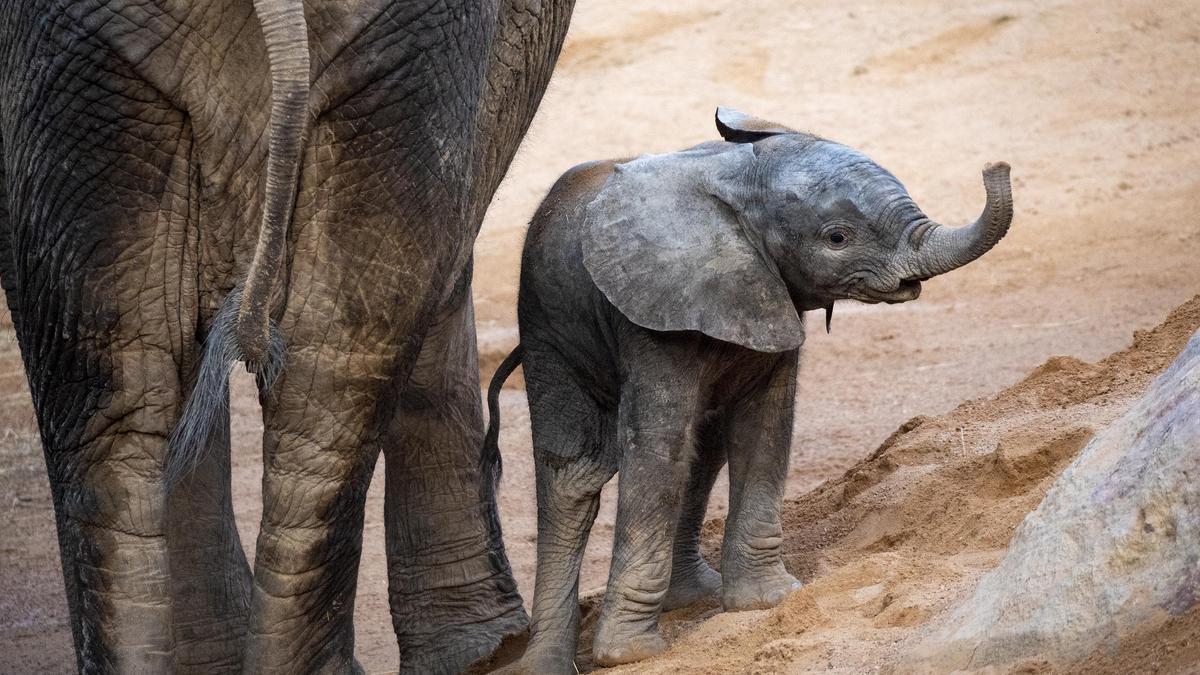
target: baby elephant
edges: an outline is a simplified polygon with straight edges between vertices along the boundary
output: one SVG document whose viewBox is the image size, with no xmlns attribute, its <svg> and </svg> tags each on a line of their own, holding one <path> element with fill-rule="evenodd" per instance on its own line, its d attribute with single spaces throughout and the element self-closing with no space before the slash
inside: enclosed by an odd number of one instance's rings
<svg viewBox="0 0 1200 675">
<path fill-rule="evenodd" d="M 1003 238 L 1013 217 L 1008 165 L 991 164 L 982 172 L 988 201 L 980 219 L 965 228 L 946 228 L 926 218 L 894 176 L 854 149 L 725 109 L 717 109 L 717 127 L 724 139 L 675 153 L 585 164 L 559 178 L 532 219 L 523 254 L 519 299 L 520 346 L 503 362 L 490 387 L 491 423 L 485 457 L 496 458 L 497 391 L 517 364 L 523 362 L 532 424 L 538 510 L 537 566 L 531 639 L 522 666 L 529 672 L 571 672 L 579 631 L 578 579 L 582 555 L 604 483 L 620 472 L 618 508 L 610 574 L 593 647 L 595 664 L 608 666 L 644 659 L 665 649 L 657 628 L 660 612 L 718 592 L 726 611 L 771 607 L 801 585 L 782 565 L 780 507 L 788 469 L 799 348 L 804 340 L 803 311 L 831 308 L 837 299 L 895 303 L 917 299 L 923 281 L 976 260 Z M 729 462 L 729 508 L 718 574 L 699 556 L 699 532 L 715 475 Z"/>
</svg>

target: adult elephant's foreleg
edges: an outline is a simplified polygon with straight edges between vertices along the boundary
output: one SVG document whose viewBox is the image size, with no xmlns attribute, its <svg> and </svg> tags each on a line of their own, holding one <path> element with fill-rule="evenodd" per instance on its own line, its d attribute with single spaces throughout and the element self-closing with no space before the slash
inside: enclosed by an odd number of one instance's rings
<svg viewBox="0 0 1200 675">
<path fill-rule="evenodd" d="M 385 505 L 390 604 L 401 655 L 401 668 L 406 672 L 457 672 L 491 653 L 504 637 L 523 631 L 528 622 L 504 551 L 494 496 L 484 488 L 480 461 L 483 433 L 474 320 L 469 284 L 463 283 L 436 318 L 422 344 L 420 355 L 387 427 L 382 443 L 386 460 L 387 491 Z"/>
<path fill-rule="evenodd" d="M 251 574 L 234 521 L 231 492 L 229 423 L 227 409 L 208 448 L 195 467 L 174 486 L 169 496 L 167 518 L 171 580 L 169 588 L 173 606 L 174 634 L 177 652 L 176 673 L 240 672 L 250 604 Z"/>
</svg>

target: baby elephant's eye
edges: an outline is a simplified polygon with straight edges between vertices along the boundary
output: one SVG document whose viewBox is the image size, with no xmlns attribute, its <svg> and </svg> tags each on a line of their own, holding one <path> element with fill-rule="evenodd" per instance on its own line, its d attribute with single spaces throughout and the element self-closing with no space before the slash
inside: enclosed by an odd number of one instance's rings
<svg viewBox="0 0 1200 675">
<path fill-rule="evenodd" d="M 845 246 L 849 240 L 849 234 L 844 230 L 840 228 L 836 228 L 827 232 L 826 235 L 827 240 L 832 248 L 841 248 Z"/>
</svg>

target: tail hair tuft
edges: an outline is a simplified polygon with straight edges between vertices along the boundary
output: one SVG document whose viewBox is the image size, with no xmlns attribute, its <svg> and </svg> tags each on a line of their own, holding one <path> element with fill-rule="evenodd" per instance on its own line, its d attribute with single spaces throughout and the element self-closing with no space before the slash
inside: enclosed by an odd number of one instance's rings
<svg viewBox="0 0 1200 675">
<path fill-rule="evenodd" d="M 242 292 L 240 285 L 229 293 L 215 317 L 204 345 L 197 377 L 178 422 L 168 440 L 164 469 L 164 479 L 169 489 L 178 484 L 203 460 L 207 449 L 228 432 L 228 391 L 230 374 L 235 364 L 243 358 L 237 340 L 237 320 Z M 270 347 L 266 362 L 254 365 L 263 387 L 269 389 L 280 373 L 284 359 L 284 341 L 276 325 L 270 324 Z"/>
</svg>

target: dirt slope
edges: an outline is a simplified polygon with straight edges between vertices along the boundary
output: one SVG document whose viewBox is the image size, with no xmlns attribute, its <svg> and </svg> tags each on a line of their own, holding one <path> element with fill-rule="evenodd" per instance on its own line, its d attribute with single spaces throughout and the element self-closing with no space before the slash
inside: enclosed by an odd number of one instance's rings
<svg viewBox="0 0 1200 675">
<path fill-rule="evenodd" d="M 897 174 L 932 217 L 953 223 L 971 220 L 984 203 L 978 173 L 984 162 L 1003 158 L 1013 165 L 1017 217 L 1010 235 L 982 261 L 928 284 L 920 301 L 894 307 L 838 306 L 831 335 L 810 331 L 802 367 L 789 496 L 801 495 L 852 467 L 909 417 L 941 415 L 964 400 L 999 392 L 1054 354 L 1093 361 L 1125 346 L 1132 331 L 1150 328 L 1200 289 L 1200 118 L 1200 10 L 1193 0 L 1094 2 L 1083 0 L 951 2 L 947 0 L 673 0 L 670 4 L 607 0 L 579 3 L 562 61 L 529 136 L 489 213 L 476 247 L 476 297 L 485 376 L 515 341 L 514 303 L 520 246 L 526 222 L 544 191 L 563 170 L 580 161 L 674 150 L 715 137 L 710 115 L 718 103 L 770 117 L 860 148 Z M 49 496 L 28 395 L 11 331 L 0 329 L 0 645 L 0 672 L 70 672 L 74 666 Z M 532 589 L 535 521 L 524 392 L 514 388 L 503 392 L 505 476 L 501 497 L 507 546 L 522 591 Z M 380 483 L 369 494 L 356 616 L 356 653 L 369 673 L 394 672 L 398 660 L 387 611 Z M 235 510 L 251 556 L 259 519 L 260 429 L 251 385 L 239 378 L 233 401 Z M 583 588 L 604 584 L 613 514 L 610 489 L 584 563 Z M 994 564 L 994 554 L 952 554 L 939 563 L 958 573 Z M 912 574 L 888 562 L 883 550 L 864 553 L 902 588 Z M 853 656 L 835 640 L 816 649 L 844 663 Z M 968 424 L 958 441 L 973 449 L 985 431 Z M 821 576 L 813 591 L 836 595 L 840 577 Z M 818 560 L 799 557 L 792 562 L 810 580 Z M 922 476 L 919 466 L 904 465 L 892 474 Z M 900 521 L 875 515 L 880 533 Z M 724 497 L 717 496 L 711 513 L 724 515 Z M 859 553 L 845 547 L 833 551 L 847 560 Z M 825 516 L 830 531 L 848 524 Z M 1023 509 L 1037 500 L 1017 494 Z M 825 603 L 821 612 L 845 612 Z"/>
<path fill-rule="evenodd" d="M 675 673 L 862 671 L 887 668 L 934 624 L 935 618 L 970 590 L 981 575 L 1000 561 L 1015 526 L 1039 503 L 1054 479 L 1091 437 L 1128 409 L 1153 377 L 1169 364 L 1200 325 L 1199 295 L 1173 312 L 1159 328 L 1136 335 L 1133 345 L 1094 364 L 1067 357 L 1053 357 L 1016 384 L 993 397 L 968 401 L 944 416 L 912 418 L 842 476 L 785 505 L 785 564 L 808 585 L 774 610 L 721 614 L 716 607 L 687 609 L 667 618 L 670 634 L 678 635 L 668 654 L 620 672 Z M 1156 667 L 1164 672 L 1188 672 L 1200 662 L 1200 605 L 1162 631 L 1107 654 L 1097 654 L 1086 667 L 1092 672 L 1133 672 Z M 718 519 L 706 524 L 705 552 L 718 560 L 722 523 Z M 1037 664 L 1014 664 L 1014 668 L 1037 668 Z"/>
</svg>

